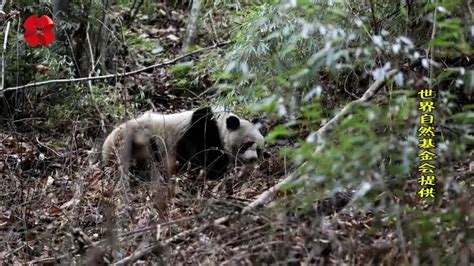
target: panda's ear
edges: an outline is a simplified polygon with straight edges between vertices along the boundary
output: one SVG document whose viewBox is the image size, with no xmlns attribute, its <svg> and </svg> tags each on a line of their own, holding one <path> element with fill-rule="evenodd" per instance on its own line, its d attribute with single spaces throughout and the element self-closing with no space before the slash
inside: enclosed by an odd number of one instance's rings
<svg viewBox="0 0 474 266">
<path fill-rule="evenodd" d="M 230 116 L 226 119 L 226 123 L 227 129 L 231 130 L 235 130 L 239 128 L 240 126 L 240 119 L 235 116 Z"/>
</svg>

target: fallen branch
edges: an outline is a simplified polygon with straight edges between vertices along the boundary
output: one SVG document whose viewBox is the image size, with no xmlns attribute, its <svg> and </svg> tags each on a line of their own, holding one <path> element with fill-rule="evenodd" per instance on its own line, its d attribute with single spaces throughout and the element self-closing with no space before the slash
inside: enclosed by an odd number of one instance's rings
<svg viewBox="0 0 474 266">
<path fill-rule="evenodd" d="M 205 229 L 211 225 L 212 224 L 208 223 L 207 224 L 188 230 L 181 232 L 162 242 L 160 241 L 154 244 L 152 244 L 142 249 L 134 251 L 131 255 L 124 258 L 112 264 L 116 266 L 121 265 L 126 265 L 130 264 L 156 250 L 163 246 L 165 246 L 179 239 L 180 238 L 185 237 L 194 233 L 199 232 Z"/>
<path fill-rule="evenodd" d="M 230 43 L 230 41 L 225 41 L 227 42 L 217 43 L 211 46 L 201 48 L 177 57 L 173 59 L 152 65 L 147 67 L 124 73 L 118 73 L 100 76 L 65 79 L 50 80 L 38 82 L 35 82 L 19 86 L 6 88 L 0 91 L 0 95 L 5 92 L 10 91 L 35 87 L 52 84 L 60 84 L 65 83 L 80 82 L 94 80 L 100 80 L 112 78 L 119 78 L 137 74 L 143 72 L 159 67 L 170 65 L 175 63 L 182 59 L 201 52 L 217 48 L 218 47 L 224 46 Z"/>
<path fill-rule="evenodd" d="M 152 230 L 158 230 L 158 228 L 161 228 L 177 224 L 181 222 L 195 220 L 195 219 L 205 217 L 202 215 L 197 215 L 195 216 L 187 217 L 167 222 L 153 224 L 153 225 L 141 228 L 139 228 L 135 230 L 127 232 L 125 232 L 119 235 L 116 236 L 119 241 L 123 241 L 126 237 L 130 236 L 134 236 L 135 237 Z M 102 244 L 108 240 L 104 239 L 93 243 L 96 247 Z"/>
<path fill-rule="evenodd" d="M 337 114 L 328 122 L 318 130 L 308 136 L 309 141 L 313 141 L 318 138 L 320 138 L 330 130 L 339 124 L 342 118 L 349 113 L 350 110 L 356 105 L 369 101 L 380 89 L 386 81 L 394 77 L 400 70 L 396 69 L 390 71 L 382 78 L 374 82 L 364 94 L 362 97 L 349 103 Z M 255 208 L 266 204 L 273 200 L 278 191 L 280 191 L 283 186 L 298 179 L 298 175 L 295 170 L 277 184 L 260 194 L 260 196 L 245 207 L 239 214 L 243 214 Z M 231 215 L 220 218 L 214 221 L 214 224 L 221 224 L 227 221 L 231 216 Z M 305 166 L 304 162 L 301 166 Z"/>
</svg>

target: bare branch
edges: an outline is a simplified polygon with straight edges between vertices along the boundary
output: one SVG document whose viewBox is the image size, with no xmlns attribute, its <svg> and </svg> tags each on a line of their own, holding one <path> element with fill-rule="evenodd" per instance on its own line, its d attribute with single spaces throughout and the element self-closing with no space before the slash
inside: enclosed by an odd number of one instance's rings
<svg viewBox="0 0 474 266">
<path fill-rule="evenodd" d="M 112 78 L 117 78 L 129 76 L 144 72 L 154 68 L 161 67 L 173 64 L 177 62 L 182 59 L 201 52 L 214 49 L 218 47 L 224 46 L 230 43 L 230 41 L 219 43 L 214 45 L 202 48 L 196 50 L 177 57 L 176 58 L 159 63 L 143 68 L 128 72 L 124 73 L 119 73 L 100 76 L 90 77 L 86 77 L 70 79 L 64 79 L 50 80 L 39 82 L 35 82 L 24 85 L 13 87 L 6 88 L 0 91 L 0 96 L 4 92 L 35 87 L 52 84 L 57 84 L 77 82 L 81 82 L 93 80 L 100 80 Z"/>
<path fill-rule="evenodd" d="M 1 64 L 1 74 L 0 93 L 0 98 L 3 94 L 4 83 L 5 75 L 5 52 L 7 47 L 7 43 L 10 26 L 10 21 L 8 21 L 6 27 L 4 35 L 4 40 L 2 49 Z"/>
</svg>

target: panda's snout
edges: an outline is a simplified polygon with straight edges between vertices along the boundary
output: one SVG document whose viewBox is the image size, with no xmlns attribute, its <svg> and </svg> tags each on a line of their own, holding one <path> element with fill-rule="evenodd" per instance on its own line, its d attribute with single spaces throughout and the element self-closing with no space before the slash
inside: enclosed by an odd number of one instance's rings
<svg viewBox="0 0 474 266">
<path fill-rule="evenodd" d="M 249 149 L 239 155 L 240 159 L 245 163 L 255 163 L 258 159 L 258 155 L 256 149 Z"/>
<path fill-rule="evenodd" d="M 257 162 L 258 158 L 259 157 L 250 157 L 249 159 L 248 157 L 247 163 L 253 163 Z"/>
<path fill-rule="evenodd" d="M 257 162 L 258 160 L 258 158 L 256 157 L 250 157 L 248 158 L 241 158 L 243 163 L 246 164 L 253 164 Z"/>
</svg>

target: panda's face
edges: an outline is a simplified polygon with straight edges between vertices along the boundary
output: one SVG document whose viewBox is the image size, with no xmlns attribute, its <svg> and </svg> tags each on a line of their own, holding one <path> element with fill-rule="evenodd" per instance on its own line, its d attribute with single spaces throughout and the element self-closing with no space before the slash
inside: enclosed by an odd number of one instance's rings
<svg viewBox="0 0 474 266">
<path fill-rule="evenodd" d="M 224 136 L 224 148 L 230 152 L 245 163 L 250 163 L 255 161 L 258 159 L 258 155 L 257 150 L 263 148 L 264 142 L 264 138 L 256 126 L 252 123 L 244 119 L 240 119 L 233 115 L 231 115 L 226 119 L 225 124 L 226 129 Z"/>
</svg>

